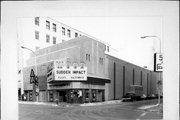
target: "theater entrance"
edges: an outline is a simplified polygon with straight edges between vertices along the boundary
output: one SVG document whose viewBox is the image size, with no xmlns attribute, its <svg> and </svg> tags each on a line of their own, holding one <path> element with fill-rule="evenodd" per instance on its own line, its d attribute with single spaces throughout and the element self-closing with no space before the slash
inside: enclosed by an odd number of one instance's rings
<svg viewBox="0 0 180 120">
<path fill-rule="evenodd" d="M 65 90 L 60 90 L 62 91 L 58 91 L 58 96 L 59 102 L 67 102 L 67 91 Z"/>
<path fill-rule="evenodd" d="M 104 90 L 96 89 L 67 89 L 65 90 L 58 90 L 54 91 L 55 93 L 55 97 L 54 95 L 55 99 L 54 100 L 58 99 L 59 102 L 75 103 L 83 103 L 96 102 L 100 102 L 104 101 Z"/>
</svg>

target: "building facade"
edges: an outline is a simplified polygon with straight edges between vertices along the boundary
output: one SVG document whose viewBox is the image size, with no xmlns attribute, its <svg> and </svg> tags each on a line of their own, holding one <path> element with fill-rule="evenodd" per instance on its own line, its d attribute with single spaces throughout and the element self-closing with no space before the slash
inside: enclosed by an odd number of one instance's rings
<svg viewBox="0 0 180 120">
<path fill-rule="evenodd" d="M 52 102 L 58 100 L 64 102 L 82 103 L 89 102 L 107 101 L 110 100 L 121 99 L 124 94 L 128 91 L 130 85 L 143 85 L 143 92 L 145 95 L 156 94 L 156 82 L 158 78 L 158 74 L 148 70 L 129 63 L 112 56 L 106 53 L 107 49 L 107 45 L 101 42 L 86 36 L 81 36 L 49 47 L 41 49 L 35 52 L 36 56 L 32 53 L 30 58 L 27 62 L 27 67 L 24 68 L 23 73 L 23 83 L 24 92 L 27 97 L 27 100 L 32 101 L 32 84 L 30 84 L 30 72 L 32 68 L 36 73 L 36 69 L 39 82 L 38 88 L 39 90 L 38 100 L 42 102 Z M 57 60 L 62 62 L 62 71 L 59 72 L 66 75 L 62 77 L 70 76 L 67 67 L 68 64 L 70 67 L 80 67 L 82 62 L 87 69 L 85 76 L 85 79 L 74 79 L 70 78 L 66 79 L 56 77 L 57 76 L 53 74 L 59 74 L 55 70 L 50 74 L 49 69 Z M 49 79 L 51 75 L 55 76 L 50 79 Z"/>
<path fill-rule="evenodd" d="M 18 36 L 17 34 L 18 40 L 18 83 L 20 87 L 19 88 L 19 94 L 23 94 L 23 82 L 22 84 L 23 75 L 22 68 L 27 66 L 26 62 L 30 57 L 31 50 L 32 51 L 37 51 L 40 49 L 45 48 L 51 46 L 55 44 L 61 43 L 68 40 L 84 35 L 85 33 L 82 32 L 71 27 L 53 19 L 49 17 L 34 17 L 28 18 L 18 18 L 17 21 L 17 25 Z M 24 49 L 22 49 L 22 46 L 27 48 L 30 50 Z"/>
</svg>

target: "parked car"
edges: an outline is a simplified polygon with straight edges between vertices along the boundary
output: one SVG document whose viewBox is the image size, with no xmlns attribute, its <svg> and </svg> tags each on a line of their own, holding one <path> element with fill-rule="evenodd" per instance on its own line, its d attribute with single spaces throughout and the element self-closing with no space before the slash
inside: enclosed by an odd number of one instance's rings
<svg viewBox="0 0 180 120">
<path fill-rule="evenodd" d="M 143 100 L 149 99 L 148 98 L 144 93 L 141 97 L 142 101 Z"/>
<path fill-rule="evenodd" d="M 152 94 L 150 95 L 151 99 L 156 99 L 158 97 L 154 94 Z"/>
<path fill-rule="evenodd" d="M 140 85 L 130 85 L 129 89 L 129 93 L 128 91 L 123 97 L 123 100 L 121 101 L 129 101 L 140 100 L 143 94 L 143 87 Z"/>
</svg>

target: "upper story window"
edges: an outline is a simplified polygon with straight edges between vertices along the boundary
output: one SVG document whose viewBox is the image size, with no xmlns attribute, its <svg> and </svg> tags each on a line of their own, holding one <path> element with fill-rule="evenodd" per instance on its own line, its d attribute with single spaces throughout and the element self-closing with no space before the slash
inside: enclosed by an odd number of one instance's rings
<svg viewBox="0 0 180 120">
<path fill-rule="evenodd" d="M 35 17 L 35 25 L 38 25 L 39 27 L 39 17 Z"/>
<path fill-rule="evenodd" d="M 40 47 L 38 46 L 36 46 L 35 49 L 36 50 L 40 49 Z"/>
<path fill-rule="evenodd" d="M 53 44 L 56 44 L 56 37 L 53 37 Z"/>
<path fill-rule="evenodd" d="M 104 63 L 104 59 L 100 57 L 99 59 L 99 63 L 102 64 Z"/>
<path fill-rule="evenodd" d="M 35 39 L 39 40 L 39 31 L 35 31 Z"/>
<path fill-rule="evenodd" d="M 107 52 L 109 52 L 109 46 L 107 46 Z"/>
<path fill-rule="evenodd" d="M 46 29 L 50 30 L 50 22 L 48 21 L 46 21 Z"/>
<path fill-rule="evenodd" d="M 90 61 L 90 54 L 86 54 L 86 60 L 89 61 Z"/>
<path fill-rule="evenodd" d="M 62 27 L 62 35 L 66 36 L 65 35 L 65 29 L 66 28 Z"/>
<path fill-rule="evenodd" d="M 78 37 L 78 33 L 75 33 L 75 37 Z"/>
<path fill-rule="evenodd" d="M 48 35 L 46 35 L 46 42 L 49 43 L 50 41 L 50 36 Z"/>
<path fill-rule="evenodd" d="M 56 24 L 53 23 L 53 31 L 56 32 Z"/>
<path fill-rule="evenodd" d="M 68 37 L 71 37 L 71 32 L 68 28 L 67 33 Z"/>
</svg>

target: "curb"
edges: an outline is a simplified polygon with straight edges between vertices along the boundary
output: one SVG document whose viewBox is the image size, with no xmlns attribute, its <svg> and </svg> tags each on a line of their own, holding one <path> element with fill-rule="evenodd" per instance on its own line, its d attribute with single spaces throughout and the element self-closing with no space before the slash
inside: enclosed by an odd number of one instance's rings
<svg viewBox="0 0 180 120">
<path fill-rule="evenodd" d="M 113 104 L 117 104 L 122 102 L 122 100 L 117 100 L 115 101 L 108 101 L 102 102 L 92 103 L 88 103 L 80 104 L 80 106 L 91 106 L 104 105 Z"/>
<path fill-rule="evenodd" d="M 19 104 L 23 104 L 36 105 L 45 105 L 57 107 L 67 107 L 80 106 L 76 104 L 63 104 L 59 103 L 59 104 L 54 103 L 50 103 L 38 102 L 26 102 L 28 101 L 24 102 L 25 101 L 21 102 L 23 101 L 18 101 Z"/>
<path fill-rule="evenodd" d="M 19 104 L 25 104 L 38 105 L 50 105 L 55 106 L 57 104 L 53 103 L 49 103 L 39 102 L 26 102 L 18 101 Z"/>
<path fill-rule="evenodd" d="M 72 105 L 68 104 L 58 104 L 58 105 L 54 103 L 50 103 L 38 102 L 30 102 L 18 101 L 19 104 L 24 104 L 39 105 L 47 105 L 59 107 L 67 107 L 80 106 L 84 107 L 85 106 L 92 106 L 103 105 L 114 104 L 118 104 L 122 102 L 122 100 L 117 100 L 113 101 L 109 101 L 101 102 L 91 103 L 77 104 L 79 105 L 75 104 L 70 104 Z"/>
<path fill-rule="evenodd" d="M 149 109 L 153 107 L 159 106 L 158 105 L 158 104 L 154 105 L 150 105 L 139 107 L 138 109 L 144 110 Z"/>
</svg>

